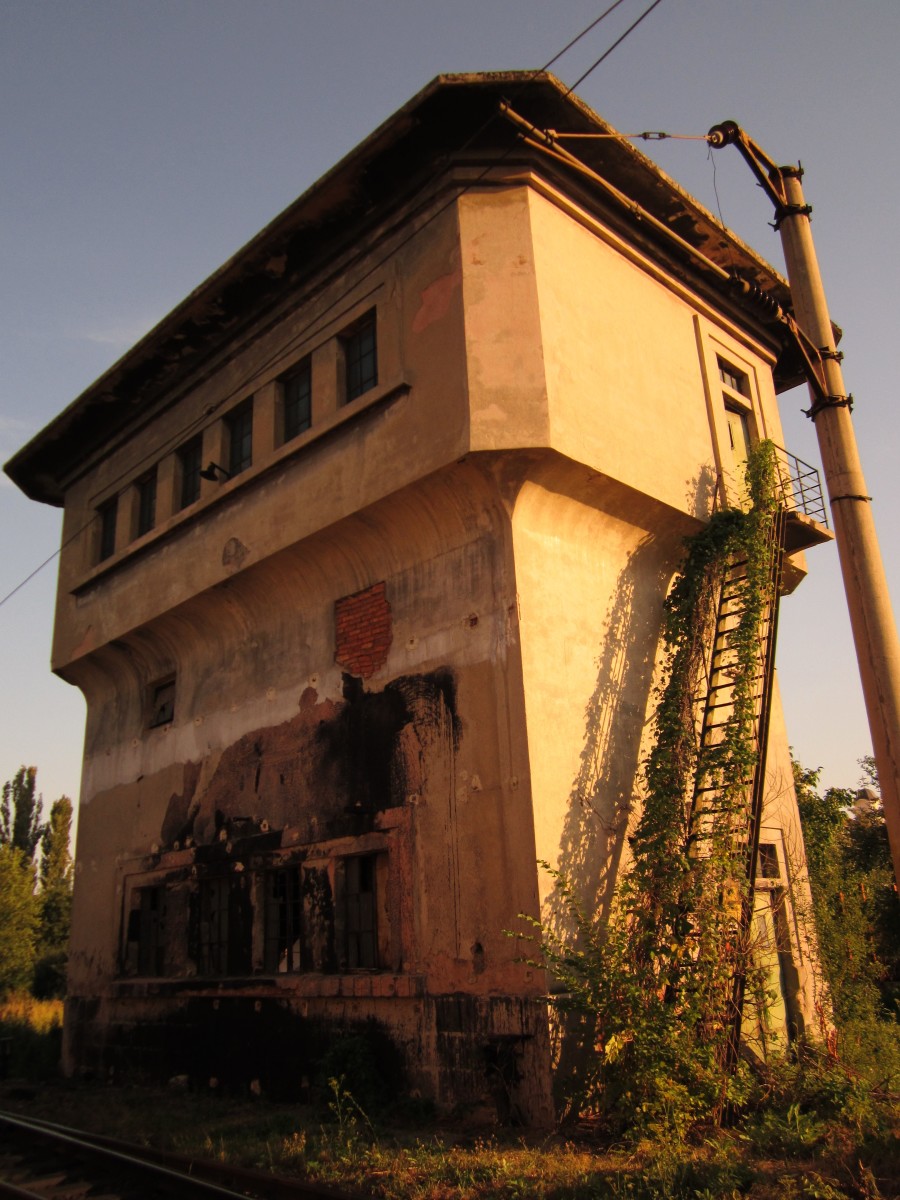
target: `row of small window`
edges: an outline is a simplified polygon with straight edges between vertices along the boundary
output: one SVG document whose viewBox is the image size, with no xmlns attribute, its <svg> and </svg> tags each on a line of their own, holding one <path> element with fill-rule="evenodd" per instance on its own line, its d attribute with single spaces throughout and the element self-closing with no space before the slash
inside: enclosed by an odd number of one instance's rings
<svg viewBox="0 0 900 1200">
<path fill-rule="evenodd" d="M 123 967 L 126 975 L 164 977 L 182 974 L 174 964 L 184 961 L 184 947 L 175 946 L 174 939 L 188 939 L 187 955 L 199 977 L 246 977 L 259 970 L 260 956 L 254 969 L 254 919 L 252 893 L 261 889 L 263 907 L 261 968 L 267 974 L 372 970 L 384 965 L 379 942 L 378 893 L 386 878 L 387 860 L 385 854 L 365 854 L 339 859 L 340 885 L 335 899 L 327 869 L 296 865 L 253 874 L 239 872 L 200 879 L 187 910 L 176 902 L 176 889 L 163 883 L 133 890 L 125 938 Z"/>
<path fill-rule="evenodd" d="M 187 508 L 199 499 L 202 479 L 233 478 L 249 468 L 253 461 L 253 396 L 230 411 L 224 419 L 226 438 L 226 463 L 210 463 L 204 470 L 202 434 L 195 436 L 176 450 L 177 478 L 176 511 Z M 343 402 L 348 403 L 375 387 L 378 381 L 376 318 L 373 309 L 340 338 L 343 367 Z M 312 359 L 308 356 L 278 380 L 280 395 L 279 441 L 284 445 L 311 427 L 312 418 Z M 134 483 L 137 495 L 136 513 L 132 537 L 141 537 L 155 527 L 157 516 L 157 470 L 156 465 Z M 119 496 L 114 496 L 98 508 L 99 534 L 96 559 L 100 563 L 113 555 L 117 547 Z"/>
</svg>

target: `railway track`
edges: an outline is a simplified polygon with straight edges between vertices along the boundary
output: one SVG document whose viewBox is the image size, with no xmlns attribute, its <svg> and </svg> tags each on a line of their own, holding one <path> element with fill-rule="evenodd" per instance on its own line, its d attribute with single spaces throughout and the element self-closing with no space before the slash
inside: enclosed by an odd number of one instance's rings
<svg viewBox="0 0 900 1200">
<path fill-rule="evenodd" d="M 0 1199 L 8 1200 L 119 1200 L 195 1200 L 365 1200 L 363 1194 L 287 1179 L 261 1172 L 179 1154 L 157 1151 L 6 1112 L 0 1112 Z"/>
</svg>

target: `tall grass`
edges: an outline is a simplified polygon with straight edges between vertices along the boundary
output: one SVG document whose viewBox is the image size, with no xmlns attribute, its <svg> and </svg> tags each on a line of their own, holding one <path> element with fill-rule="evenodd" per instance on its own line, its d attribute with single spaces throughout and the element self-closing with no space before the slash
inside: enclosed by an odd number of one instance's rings
<svg viewBox="0 0 900 1200">
<path fill-rule="evenodd" d="M 23 1079 L 32 1082 L 44 1081 L 58 1076 L 62 1037 L 63 1004 L 61 1000 L 38 1000 L 26 993 L 13 993 L 0 1002 L 0 1069 L 5 1069 L 8 1078 Z"/>
</svg>

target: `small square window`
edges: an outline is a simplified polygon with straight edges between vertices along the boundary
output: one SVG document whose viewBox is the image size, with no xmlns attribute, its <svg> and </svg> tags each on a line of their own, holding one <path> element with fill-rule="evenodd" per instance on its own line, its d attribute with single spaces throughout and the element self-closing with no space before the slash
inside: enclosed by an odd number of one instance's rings
<svg viewBox="0 0 900 1200">
<path fill-rule="evenodd" d="M 229 413 L 225 419 L 228 436 L 228 472 L 232 478 L 252 466 L 252 426 L 253 418 L 252 397 Z"/>
<path fill-rule="evenodd" d="M 148 723 L 149 727 L 153 728 L 169 724 L 174 720 L 175 689 L 175 677 L 173 676 L 152 685 L 150 691 L 150 714 Z"/>
<path fill-rule="evenodd" d="M 155 467 L 137 482 L 138 500 L 137 525 L 136 535 L 139 537 L 153 529 L 156 523 L 157 471 Z"/>
<path fill-rule="evenodd" d="M 183 509 L 194 503 L 200 497 L 200 474 L 202 458 L 202 437 L 198 435 L 182 446 L 177 452 L 177 456 L 180 472 L 179 509 Z"/>
<path fill-rule="evenodd" d="M 376 386 L 378 380 L 377 365 L 376 316 L 373 309 L 351 329 L 342 336 L 345 376 L 345 401 L 349 402 Z"/>
<path fill-rule="evenodd" d="M 311 365 L 308 357 L 293 370 L 280 379 L 282 406 L 282 442 L 288 442 L 310 427 L 311 421 Z"/>
<path fill-rule="evenodd" d="M 100 522 L 98 552 L 97 561 L 101 562 L 113 555 L 116 548 L 116 532 L 118 509 L 118 497 L 113 497 L 97 509 L 97 516 Z"/>
<path fill-rule="evenodd" d="M 750 396 L 749 383 L 747 375 L 723 359 L 719 357 L 717 360 L 720 380 L 727 388 L 741 396 L 746 397 Z"/>
</svg>

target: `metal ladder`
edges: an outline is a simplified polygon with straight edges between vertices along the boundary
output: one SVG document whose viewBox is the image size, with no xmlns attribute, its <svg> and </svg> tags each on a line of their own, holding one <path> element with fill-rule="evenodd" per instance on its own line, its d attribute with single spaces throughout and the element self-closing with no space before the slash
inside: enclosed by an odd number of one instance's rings
<svg viewBox="0 0 900 1200">
<path fill-rule="evenodd" d="M 691 856 L 698 860 L 711 853 L 714 839 L 726 838 L 744 879 L 739 889 L 740 909 L 732 914 L 739 923 L 741 946 L 745 945 L 750 931 L 765 785 L 766 757 L 773 686 L 776 639 L 784 554 L 786 511 L 781 507 L 775 515 L 767 549 L 768 584 L 757 627 L 758 640 L 752 678 L 752 712 L 753 768 L 746 779 L 725 781 L 716 751 L 730 722 L 734 719 L 734 692 L 739 670 L 738 652 L 731 637 L 746 609 L 748 588 L 747 561 L 732 560 L 723 571 L 714 621 L 699 734 L 697 768 L 688 826 L 688 845 Z M 742 954 L 736 954 L 732 980 L 726 1060 L 732 1066 L 737 1058 L 746 985 L 746 972 Z"/>
</svg>

